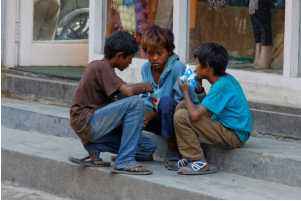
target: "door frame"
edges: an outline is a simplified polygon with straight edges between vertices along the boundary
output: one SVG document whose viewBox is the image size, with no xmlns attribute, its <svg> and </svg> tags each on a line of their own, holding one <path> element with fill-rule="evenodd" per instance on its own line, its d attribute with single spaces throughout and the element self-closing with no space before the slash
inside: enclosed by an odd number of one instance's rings
<svg viewBox="0 0 301 201">
<path fill-rule="evenodd" d="M 59 66 L 84 66 L 88 64 L 89 56 L 89 45 L 88 41 L 78 41 L 74 40 L 68 41 L 33 41 L 33 22 L 34 4 L 34 0 L 17 0 L 17 8 L 19 3 L 19 23 L 20 31 L 18 37 L 18 32 L 16 32 L 16 38 L 20 37 L 19 38 L 18 57 L 18 61 L 17 65 L 22 66 Z"/>
</svg>

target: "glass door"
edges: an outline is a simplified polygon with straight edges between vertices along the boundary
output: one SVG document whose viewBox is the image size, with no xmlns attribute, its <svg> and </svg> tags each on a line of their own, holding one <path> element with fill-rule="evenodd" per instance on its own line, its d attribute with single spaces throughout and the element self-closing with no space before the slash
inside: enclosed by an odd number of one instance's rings
<svg viewBox="0 0 301 201">
<path fill-rule="evenodd" d="M 20 5 L 19 25 L 20 25 L 19 39 L 18 64 L 20 66 L 38 66 L 36 65 L 45 66 L 83 66 L 87 65 L 89 52 L 88 48 L 89 26 L 89 0 L 29 0 L 27 1 L 19 1 Z"/>
</svg>

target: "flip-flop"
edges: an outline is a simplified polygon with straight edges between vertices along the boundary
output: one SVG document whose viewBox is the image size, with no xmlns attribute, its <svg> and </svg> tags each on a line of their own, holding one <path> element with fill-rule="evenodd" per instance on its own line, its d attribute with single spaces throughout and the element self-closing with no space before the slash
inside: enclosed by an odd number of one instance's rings
<svg viewBox="0 0 301 201">
<path fill-rule="evenodd" d="M 178 151 L 170 150 L 168 151 L 167 151 L 165 159 L 165 168 L 167 168 L 171 165 L 174 165 L 172 164 L 167 164 L 171 161 L 177 161 L 181 160 L 181 155 Z"/>
<path fill-rule="evenodd" d="M 193 170 L 193 172 L 179 173 L 177 174 L 184 175 L 198 175 L 209 174 L 217 172 L 217 166 L 213 165 L 210 165 L 210 169 L 208 170 L 204 170 L 198 171 L 202 168 L 207 164 L 207 162 L 201 161 L 195 161 L 191 163 L 190 163 L 184 167 L 187 167 Z"/>
<path fill-rule="evenodd" d="M 104 162 L 101 158 L 97 158 L 92 160 L 90 158 L 88 155 L 87 157 L 80 159 L 72 157 L 69 157 L 69 161 L 74 163 L 80 165 L 88 167 L 106 167 L 110 166 L 110 162 Z M 101 164 L 96 164 L 92 163 L 95 161 L 102 161 L 105 163 Z M 88 160 L 89 158 L 90 160 Z"/>
<path fill-rule="evenodd" d="M 180 169 L 182 167 L 184 167 L 190 163 L 191 162 L 187 159 L 182 159 L 178 161 L 177 161 L 175 165 L 177 166 L 175 167 L 174 168 L 174 164 L 172 164 L 168 165 L 167 169 L 172 171 L 176 171 Z"/>
<path fill-rule="evenodd" d="M 136 168 L 145 167 L 141 165 L 136 165 L 138 166 L 128 166 L 124 168 L 117 169 L 116 167 L 112 170 L 111 171 L 112 173 L 119 174 L 123 174 L 138 175 L 148 175 L 152 174 L 152 171 L 150 170 L 146 172 L 140 172 L 130 171 L 131 169 Z"/>
</svg>

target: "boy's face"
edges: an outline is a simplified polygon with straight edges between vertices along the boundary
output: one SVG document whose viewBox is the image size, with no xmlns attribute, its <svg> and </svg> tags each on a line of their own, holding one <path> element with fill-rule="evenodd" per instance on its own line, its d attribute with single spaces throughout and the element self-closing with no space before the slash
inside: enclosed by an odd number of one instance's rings
<svg viewBox="0 0 301 201">
<path fill-rule="evenodd" d="M 152 66 L 153 66 L 154 70 L 163 70 L 170 54 L 165 48 L 161 47 L 158 47 L 154 49 L 147 49 L 147 55 L 148 59 Z"/>
<path fill-rule="evenodd" d="M 126 57 L 125 57 L 122 55 L 120 55 L 117 60 L 116 63 L 117 68 L 121 71 L 122 71 L 128 67 L 130 63 L 131 64 L 132 63 L 132 59 L 134 56 L 135 55 L 130 55 Z"/>
<path fill-rule="evenodd" d="M 202 79 L 205 78 L 206 74 L 206 69 L 203 65 L 202 67 L 198 59 L 196 58 L 197 63 L 196 68 L 197 77 L 198 79 Z"/>
</svg>

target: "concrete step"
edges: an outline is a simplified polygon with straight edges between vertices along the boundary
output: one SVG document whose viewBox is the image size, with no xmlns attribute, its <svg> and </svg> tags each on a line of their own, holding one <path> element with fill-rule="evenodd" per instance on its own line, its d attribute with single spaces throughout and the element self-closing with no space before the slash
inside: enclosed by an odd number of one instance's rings
<svg viewBox="0 0 301 201">
<path fill-rule="evenodd" d="M 22 99 L 33 100 L 49 104 L 54 104 L 64 106 L 69 106 L 75 90 L 78 84 L 78 81 L 69 80 L 49 77 L 47 76 L 10 70 L 6 69 L 2 69 L 2 96 L 18 99 Z M 264 103 L 249 101 L 253 120 L 253 130 L 257 137 L 261 137 L 268 138 L 286 140 L 294 140 L 301 141 L 301 108 L 281 105 Z M 134 79 L 129 79 L 129 82 L 139 82 L 140 80 L 139 76 L 136 76 L 138 69 L 131 69 L 125 75 Z M 123 77 L 127 82 L 129 78 Z"/>
<path fill-rule="evenodd" d="M 222 171 L 264 180 L 294 186 L 301 187 L 301 159 L 300 153 L 301 147 L 301 143 L 279 141 L 279 140 L 256 138 L 252 136 L 243 148 L 230 150 L 223 149 L 208 145 L 203 145 L 206 152 L 208 161 L 212 163 L 217 164 Z M 78 142 L 80 141 L 69 125 L 69 108 L 35 103 L 10 99 L 2 98 L 2 116 L 1 120 L 2 126 L 17 129 L 36 132 L 55 136 L 75 138 Z M 144 132 L 147 136 L 151 137 L 158 143 L 158 147 L 154 155 L 156 160 L 163 161 L 165 156 L 166 143 L 160 137 L 151 133 Z"/>
<path fill-rule="evenodd" d="M 2 94 L 6 96 L 11 96 L 14 98 L 20 98 L 32 100 L 40 100 L 40 99 L 51 102 L 56 102 L 61 104 L 70 105 L 75 90 L 78 84 L 78 81 L 57 78 L 53 78 L 48 76 L 12 70 L 4 69 L 2 68 L 1 82 L 1 86 Z"/>
<path fill-rule="evenodd" d="M 66 107 L 51 105 L 28 101 L 23 101 L 14 99 L 2 98 L 1 101 L 1 121 L 2 125 L 12 128 L 28 131 L 33 131 L 55 136 L 68 137 L 79 139 L 79 138 L 72 129 L 69 124 L 70 120 L 69 111 L 69 107 Z M 155 157 L 159 160 L 163 160 L 165 156 L 165 142 L 158 136 L 152 134 L 148 132 L 144 132 L 145 135 L 150 136 L 158 143 L 158 147 L 155 153 Z"/>
<path fill-rule="evenodd" d="M 288 106 L 283 106 L 272 104 L 253 102 L 249 101 L 249 105 L 251 110 L 252 117 L 253 131 L 256 131 L 256 135 L 259 137 L 271 138 L 275 139 L 288 140 L 294 140 L 300 143 L 301 137 L 301 108 L 292 107 Z"/>
<path fill-rule="evenodd" d="M 161 161 L 147 162 L 141 162 L 153 170 L 153 174 L 145 176 L 129 175 L 116 175 L 109 172 L 113 167 L 97 168 L 85 168 L 69 162 L 67 159 L 69 156 L 84 157 L 86 153 L 77 139 L 72 138 L 52 136 L 31 132 L 12 129 L 2 126 L 1 130 L 2 134 L 2 147 L 1 151 L 2 157 L 2 181 L 13 181 L 26 187 L 38 189 L 45 191 L 52 194 L 73 199 L 163 199 L 227 199 L 231 200 L 238 199 L 244 200 L 245 199 L 299 199 L 301 196 L 301 188 L 261 180 L 223 172 L 221 169 L 216 174 L 197 176 L 187 176 L 179 175 L 175 172 L 166 170 Z M 108 161 L 113 154 L 106 153 L 102 154 L 103 159 Z"/>
<path fill-rule="evenodd" d="M 22 186 L 16 183 L 4 181 L 5 182 L 1 182 L 1 200 L 70 200 L 67 198 L 63 197 L 59 197 L 36 189 L 28 188 Z"/>
</svg>

